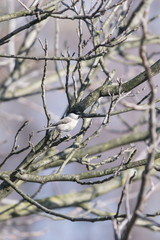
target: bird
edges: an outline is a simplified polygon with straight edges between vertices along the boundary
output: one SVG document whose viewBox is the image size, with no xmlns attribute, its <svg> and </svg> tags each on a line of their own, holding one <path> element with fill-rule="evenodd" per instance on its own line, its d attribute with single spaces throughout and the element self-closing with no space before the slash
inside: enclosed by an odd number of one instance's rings
<svg viewBox="0 0 160 240">
<path fill-rule="evenodd" d="M 56 129 L 62 132 L 68 132 L 74 129 L 76 126 L 79 120 L 80 115 L 79 117 L 79 115 L 74 113 L 70 113 L 70 114 L 60 120 L 56 123 L 52 124 L 48 127 L 47 127 L 42 130 L 38 131 L 39 132 L 55 128 Z"/>
</svg>

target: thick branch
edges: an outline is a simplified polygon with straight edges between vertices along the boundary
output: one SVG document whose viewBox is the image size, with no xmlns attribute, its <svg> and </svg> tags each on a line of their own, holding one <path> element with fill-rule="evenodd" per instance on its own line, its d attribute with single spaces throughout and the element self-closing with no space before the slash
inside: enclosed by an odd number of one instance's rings
<svg viewBox="0 0 160 240">
<path fill-rule="evenodd" d="M 90 93 L 87 97 L 77 104 L 72 108 L 73 111 L 77 111 L 82 112 L 90 106 L 97 100 L 101 97 L 109 96 L 111 95 L 115 95 L 119 94 L 119 85 L 117 84 L 113 84 L 108 86 L 108 84 L 106 85 L 104 85 L 98 88 L 94 91 Z M 121 93 L 129 92 L 130 91 L 144 82 L 148 79 L 146 71 L 145 71 L 128 81 L 122 84 L 121 89 Z M 152 77 L 160 73 L 160 60 L 157 61 L 157 62 L 153 64 L 150 68 L 151 74 Z"/>
</svg>

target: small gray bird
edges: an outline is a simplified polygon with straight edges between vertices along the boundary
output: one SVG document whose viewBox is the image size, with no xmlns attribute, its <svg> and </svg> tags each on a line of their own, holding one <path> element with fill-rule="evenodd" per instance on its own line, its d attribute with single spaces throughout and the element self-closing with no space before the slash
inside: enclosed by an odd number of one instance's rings
<svg viewBox="0 0 160 240">
<path fill-rule="evenodd" d="M 70 113 L 69 115 L 60 120 L 56 123 L 51 125 L 51 126 L 48 127 L 43 129 L 44 130 L 37 131 L 39 132 L 50 129 L 55 128 L 60 131 L 64 132 L 68 132 L 74 129 L 76 126 L 79 120 L 79 118 L 80 116 L 74 113 Z"/>
</svg>

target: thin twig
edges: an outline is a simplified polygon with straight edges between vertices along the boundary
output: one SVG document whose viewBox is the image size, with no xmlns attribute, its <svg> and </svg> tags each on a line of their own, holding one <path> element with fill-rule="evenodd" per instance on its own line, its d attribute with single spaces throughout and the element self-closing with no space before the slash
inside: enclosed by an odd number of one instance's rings
<svg viewBox="0 0 160 240">
<path fill-rule="evenodd" d="M 49 125 L 50 119 L 51 117 L 49 113 L 48 112 L 46 103 L 45 88 L 45 82 L 47 70 L 47 59 L 45 59 L 43 74 L 41 86 L 42 92 L 42 99 L 44 111 L 47 119 L 47 128 Z M 41 41 L 40 42 L 40 38 L 39 41 L 43 50 L 44 50 L 45 56 L 46 58 L 48 55 L 48 44 L 46 40 L 45 41 L 45 48 L 43 45 Z"/>
<path fill-rule="evenodd" d="M 29 149 L 30 145 L 30 144 L 26 147 L 18 151 L 17 150 L 19 146 L 18 147 L 17 142 L 19 135 L 23 129 L 28 123 L 28 121 L 25 121 L 23 124 L 18 130 L 15 136 L 14 141 L 11 152 L 9 154 L 3 161 L 0 165 L 0 170 L 2 167 L 6 162 L 12 155 L 18 154 L 28 149 Z"/>
</svg>

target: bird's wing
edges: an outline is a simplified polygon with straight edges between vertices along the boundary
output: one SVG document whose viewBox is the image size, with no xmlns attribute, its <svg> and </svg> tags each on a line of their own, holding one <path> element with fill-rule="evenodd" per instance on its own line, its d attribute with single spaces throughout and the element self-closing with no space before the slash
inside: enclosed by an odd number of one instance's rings
<svg viewBox="0 0 160 240">
<path fill-rule="evenodd" d="M 57 122 L 58 123 L 51 124 L 51 126 L 57 126 L 61 124 L 63 124 L 64 119 L 62 119 Z M 65 124 L 69 123 L 71 121 L 70 117 L 65 117 Z"/>
</svg>

